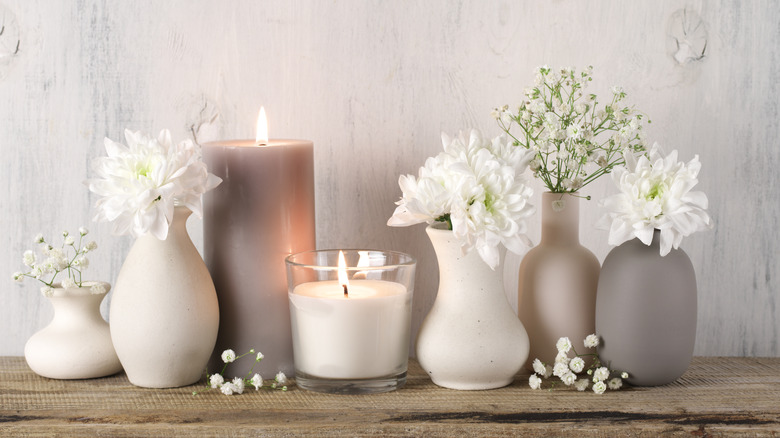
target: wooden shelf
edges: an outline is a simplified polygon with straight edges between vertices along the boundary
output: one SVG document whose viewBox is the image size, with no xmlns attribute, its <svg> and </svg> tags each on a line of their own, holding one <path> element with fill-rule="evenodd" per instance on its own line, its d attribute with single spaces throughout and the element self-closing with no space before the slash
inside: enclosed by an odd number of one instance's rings
<svg viewBox="0 0 780 438">
<path fill-rule="evenodd" d="M 601 395 L 564 388 L 551 391 L 529 389 L 526 375 L 519 375 L 514 384 L 502 389 L 487 391 L 457 391 L 440 388 L 432 384 L 416 362 L 410 361 L 408 384 L 399 391 L 375 395 L 351 396 L 320 394 L 294 388 L 286 392 L 249 390 L 242 395 L 226 396 L 214 390 L 193 396 L 191 392 L 199 386 L 160 390 L 144 389 L 131 385 L 124 374 L 93 380 L 65 381 L 47 379 L 34 375 L 21 357 L 0 357 L 0 436 L 83 436 L 87 435 L 159 437 L 206 436 L 224 437 L 268 435 L 375 436 L 514 436 L 658 436 L 662 434 L 677 434 L 689 436 L 780 436 L 780 358 L 695 358 L 687 373 L 674 384 L 653 388 L 630 388 Z"/>
</svg>

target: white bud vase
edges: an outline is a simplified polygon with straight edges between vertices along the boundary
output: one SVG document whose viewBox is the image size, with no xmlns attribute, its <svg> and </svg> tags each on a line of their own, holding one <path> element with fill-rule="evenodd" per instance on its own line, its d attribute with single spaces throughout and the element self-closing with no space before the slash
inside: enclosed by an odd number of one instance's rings
<svg viewBox="0 0 780 438">
<path fill-rule="evenodd" d="M 528 336 L 522 324 L 508 303 L 503 286 L 503 270 L 501 265 L 494 271 L 481 259 L 476 250 L 463 255 L 460 243 L 455 239 L 452 231 L 444 229 L 442 223 L 429 226 L 426 230 L 436 252 L 439 268 L 439 285 L 437 297 L 431 310 L 421 325 L 416 342 L 416 355 L 421 366 L 437 385 L 453 389 L 468 390 L 482 390 L 502 387 L 510 384 L 527 359 L 529 348 Z"/>
<path fill-rule="evenodd" d="M 113 347 L 108 324 L 100 314 L 100 305 L 111 287 L 108 283 L 101 282 L 104 291 L 95 295 L 90 288 L 98 282 L 83 282 L 82 287 L 63 288 L 55 287 L 50 298 L 55 311 L 54 317 L 50 324 L 32 336 L 25 345 L 25 358 L 32 371 L 42 376 L 55 379 L 82 379 L 102 377 L 117 373 L 123 369 Z"/>
<path fill-rule="evenodd" d="M 174 217 L 166 239 L 161 241 L 149 233 L 138 238 L 129 253 L 120 271 L 114 290 L 110 311 L 111 334 L 117 353 L 131 383 L 138 386 L 154 388 L 178 387 L 196 383 L 204 373 L 216 341 L 219 319 L 218 303 L 214 285 L 203 260 L 187 234 L 186 221 L 192 211 L 184 207 L 176 207 Z"/>
</svg>

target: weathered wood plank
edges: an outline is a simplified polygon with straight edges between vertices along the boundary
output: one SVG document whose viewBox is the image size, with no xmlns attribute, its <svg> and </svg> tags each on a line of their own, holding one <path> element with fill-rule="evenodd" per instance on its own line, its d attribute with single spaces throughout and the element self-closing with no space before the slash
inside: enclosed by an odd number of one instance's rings
<svg viewBox="0 0 780 438">
<path fill-rule="evenodd" d="M 288 436 L 315 435 L 342 436 L 450 436 L 466 434 L 476 436 L 510 436 L 514 435 L 555 436 L 565 433 L 581 436 L 654 436 L 677 433 L 697 436 L 770 436 L 780 433 L 780 359 L 740 358 L 696 358 L 687 373 L 676 383 L 658 388 L 634 388 L 598 395 L 566 389 L 551 391 L 533 391 L 527 385 L 527 375 L 520 375 L 512 386 L 492 391 L 457 391 L 440 388 L 432 384 L 416 362 L 411 361 L 408 384 L 401 390 L 380 395 L 341 396 L 313 393 L 295 388 L 287 392 L 254 391 L 231 397 L 212 391 L 193 396 L 191 392 L 195 387 L 161 390 L 144 389 L 130 385 L 123 374 L 106 378 L 80 381 L 59 381 L 38 377 L 28 369 L 22 358 L 2 357 L 0 361 L 0 436 L 51 436 L 61 434 L 82 434 L 142 436 L 241 436 L 262 434 Z"/>
</svg>

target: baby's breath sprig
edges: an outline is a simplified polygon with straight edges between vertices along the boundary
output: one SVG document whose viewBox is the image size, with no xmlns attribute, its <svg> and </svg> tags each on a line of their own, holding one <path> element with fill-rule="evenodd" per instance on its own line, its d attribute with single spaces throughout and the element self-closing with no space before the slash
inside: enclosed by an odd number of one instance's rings
<svg viewBox="0 0 780 438">
<path fill-rule="evenodd" d="M 603 394 L 607 389 L 614 390 L 620 389 L 623 384 L 623 380 L 629 377 L 628 373 L 612 370 L 602 364 L 596 352 L 579 354 L 571 343 L 568 337 L 561 337 L 556 344 L 558 352 L 554 366 L 547 365 L 536 358 L 532 363 L 535 373 L 529 377 L 529 386 L 533 389 L 540 389 L 544 381 L 552 376 L 558 377 L 565 386 L 573 386 L 579 391 L 584 391 L 592 384 L 592 391 L 597 394 Z M 584 344 L 585 348 L 596 348 L 599 343 L 599 339 L 594 333 L 585 337 Z M 586 358 L 591 358 L 591 365 L 585 371 Z M 552 390 L 558 382 L 553 380 L 548 388 Z M 584 370 L 588 377 L 578 377 Z M 570 352 L 574 354 L 573 358 L 568 357 Z"/>
<path fill-rule="evenodd" d="M 492 110 L 492 115 L 497 121 L 499 127 L 514 140 L 514 144 L 533 151 L 536 155 L 529 165 L 535 177 L 541 179 L 549 191 L 555 193 L 573 193 L 625 162 L 624 155 L 640 153 L 646 149 L 642 123 L 645 115 L 622 103 L 627 95 L 621 87 L 612 87 L 612 99 L 600 107 L 596 94 L 583 92 L 592 80 L 592 65 L 578 73 L 574 68 L 552 69 L 546 66 L 537 68 L 534 86 L 525 89 L 525 98 L 513 112 L 508 105 Z"/>
<path fill-rule="evenodd" d="M 247 353 L 237 356 L 235 352 L 231 349 L 227 349 L 221 354 L 221 358 L 224 363 L 221 371 L 207 376 L 206 388 L 199 391 L 193 391 L 193 395 L 213 389 L 219 389 L 224 395 L 242 394 L 245 388 L 251 385 L 257 390 L 264 388 L 286 391 L 288 390 L 288 380 L 285 374 L 281 371 L 277 373 L 273 381 L 267 382 L 257 373 L 253 373 L 255 367 L 265 357 L 261 352 L 257 352 L 255 359 L 247 374 L 243 377 L 235 377 L 229 381 L 225 381 L 224 374 L 228 364 L 249 355 L 255 354 L 255 349 L 250 349 Z"/>
<path fill-rule="evenodd" d="M 59 247 L 55 247 L 47 242 L 41 232 L 33 240 L 34 244 L 39 245 L 39 251 L 44 258 L 39 259 L 33 250 L 25 251 L 22 258 L 23 263 L 27 268 L 26 272 L 17 271 L 13 275 L 13 279 L 20 284 L 26 277 L 36 279 L 45 285 L 40 289 L 44 296 L 51 297 L 55 285 L 55 281 L 61 272 L 65 272 L 68 276 L 61 281 L 62 288 L 82 287 L 82 271 L 90 266 L 86 254 L 97 249 L 97 243 L 93 241 L 83 244 L 84 237 L 90 232 L 85 228 L 81 226 L 78 230 L 78 241 L 67 231 L 62 232 L 62 243 Z M 102 284 L 96 284 L 91 289 L 92 293 L 98 294 L 106 292 Z"/>
</svg>

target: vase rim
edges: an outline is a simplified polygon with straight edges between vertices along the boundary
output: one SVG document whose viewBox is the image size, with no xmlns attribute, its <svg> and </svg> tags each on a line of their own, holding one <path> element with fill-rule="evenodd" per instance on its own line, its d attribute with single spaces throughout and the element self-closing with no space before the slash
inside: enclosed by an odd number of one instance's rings
<svg viewBox="0 0 780 438">
<path fill-rule="evenodd" d="M 102 296 L 108 293 L 111 287 L 110 283 L 103 281 L 83 281 L 81 287 L 76 286 L 69 288 L 63 288 L 60 282 L 53 283 L 53 297 L 82 296 L 89 296 L 93 295 L 98 296 Z M 92 293 L 91 287 L 97 284 L 102 284 L 106 292 L 99 294 Z"/>
<path fill-rule="evenodd" d="M 346 254 L 363 252 L 384 254 L 389 256 L 397 262 L 389 263 L 384 265 L 368 266 L 361 267 L 357 266 L 350 266 L 346 267 L 346 271 L 367 271 L 385 269 L 394 266 L 412 266 L 416 265 L 416 259 L 407 253 L 391 250 L 361 249 L 348 248 L 344 249 L 327 249 L 309 250 L 289 255 L 284 259 L 287 265 L 306 268 L 314 268 L 322 270 L 336 270 L 339 266 L 332 266 L 314 263 L 305 263 L 299 260 L 321 253 L 338 253 L 340 250 Z"/>
</svg>

